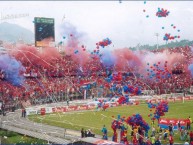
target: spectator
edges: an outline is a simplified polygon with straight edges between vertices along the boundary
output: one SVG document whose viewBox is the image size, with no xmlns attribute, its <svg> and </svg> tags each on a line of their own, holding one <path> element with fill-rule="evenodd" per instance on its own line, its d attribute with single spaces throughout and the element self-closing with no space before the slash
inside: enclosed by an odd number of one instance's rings
<svg viewBox="0 0 193 145">
<path fill-rule="evenodd" d="M 150 140 L 151 140 L 151 144 L 154 145 L 155 143 L 155 136 L 151 135 Z"/>
<path fill-rule="evenodd" d="M 26 109 L 24 109 L 24 119 L 26 116 Z"/>
<path fill-rule="evenodd" d="M 152 119 L 151 126 L 154 127 L 155 127 L 154 119 L 153 121 Z"/>
<path fill-rule="evenodd" d="M 192 120 L 193 119 L 189 116 L 190 123 L 193 123 Z"/>
<path fill-rule="evenodd" d="M 190 145 L 193 145 L 193 141 L 192 142 L 191 140 Z"/>
<path fill-rule="evenodd" d="M 102 129 L 102 133 L 105 134 L 107 134 L 107 130 L 105 126 L 105 124 Z"/>
<path fill-rule="evenodd" d="M 185 133 L 184 128 L 183 130 L 181 126 L 180 135 L 180 140 L 184 140 Z"/>
<path fill-rule="evenodd" d="M 181 128 L 181 124 L 179 120 L 178 122 L 178 130 L 179 132 Z"/>
<path fill-rule="evenodd" d="M 83 127 L 81 130 L 81 138 L 84 138 L 85 137 L 85 133 Z"/>
<path fill-rule="evenodd" d="M 156 131 L 154 126 L 153 128 L 152 126 L 152 136 L 155 136 Z"/>
<path fill-rule="evenodd" d="M 131 134 L 131 140 L 133 140 L 134 135 L 134 131 L 132 129 Z"/>
<path fill-rule="evenodd" d="M 165 142 L 168 136 L 168 130 L 165 129 L 164 132 L 163 137 L 164 135 L 164 140 Z"/>
<path fill-rule="evenodd" d="M 95 135 L 90 128 L 89 130 L 88 128 L 88 137 L 95 137 Z"/>
<path fill-rule="evenodd" d="M 156 141 L 155 140 L 155 145 L 161 145 L 161 143 L 158 137 Z"/>
<path fill-rule="evenodd" d="M 189 142 L 187 141 L 185 141 L 184 145 L 189 145 Z"/>
<path fill-rule="evenodd" d="M 135 135 L 132 140 L 133 144 L 134 145 L 138 145 L 138 141 Z"/>
<path fill-rule="evenodd" d="M 88 133 L 86 129 L 84 133 L 85 137 L 88 137 Z"/>
<path fill-rule="evenodd" d="M 168 127 L 169 131 L 169 133 L 173 135 L 173 125 L 171 123 Z"/>
<path fill-rule="evenodd" d="M 174 141 L 172 134 L 170 134 L 169 137 L 169 141 L 170 145 L 173 145 Z"/>
<path fill-rule="evenodd" d="M 190 142 L 193 141 L 193 131 L 190 131 L 189 135 L 190 137 Z"/>
<path fill-rule="evenodd" d="M 22 110 L 22 117 L 24 117 L 24 107 Z"/>
<path fill-rule="evenodd" d="M 158 124 L 157 129 L 157 133 L 162 133 L 162 129 Z"/>
<path fill-rule="evenodd" d="M 191 125 L 189 118 L 188 118 L 186 122 L 186 127 L 187 125 L 186 129 L 189 130 L 190 130 L 190 123 Z"/>
<path fill-rule="evenodd" d="M 189 115 L 190 127 L 191 130 L 191 125 L 193 122 L 192 123 L 192 119 Z"/>
<path fill-rule="evenodd" d="M 67 106 L 69 106 L 69 99 L 67 99 Z"/>
</svg>

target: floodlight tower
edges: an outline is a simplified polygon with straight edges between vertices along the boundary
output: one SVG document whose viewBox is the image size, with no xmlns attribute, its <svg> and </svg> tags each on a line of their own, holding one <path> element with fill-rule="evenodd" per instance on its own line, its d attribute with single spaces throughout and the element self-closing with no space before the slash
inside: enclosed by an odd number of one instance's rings
<svg viewBox="0 0 193 145">
<path fill-rule="evenodd" d="M 139 42 L 136 47 L 138 51 L 139 49 L 140 51 L 140 46 L 141 46 Z"/>
<path fill-rule="evenodd" d="M 155 33 L 155 35 L 157 38 L 157 51 L 158 49 L 158 41 L 159 33 Z"/>
</svg>

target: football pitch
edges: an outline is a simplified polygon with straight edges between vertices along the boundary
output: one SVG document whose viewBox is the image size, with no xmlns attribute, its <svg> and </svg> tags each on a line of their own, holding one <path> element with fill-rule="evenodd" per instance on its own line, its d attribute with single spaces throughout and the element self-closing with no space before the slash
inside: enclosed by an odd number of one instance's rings
<svg viewBox="0 0 193 145">
<path fill-rule="evenodd" d="M 151 118 L 147 115 L 152 114 L 153 116 L 154 109 L 149 109 L 147 104 L 145 102 L 144 104 L 128 106 L 123 106 L 107 108 L 106 112 L 101 110 L 100 111 L 96 110 L 88 111 L 60 113 L 48 114 L 43 116 L 39 115 L 33 115 L 29 116 L 29 119 L 35 122 L 39 122 L 51 125 L 80 131 L 82 129 L 80 128 L 88 129 L 92 129 L 92 130 L 95 134 L 102 135 L 101 129 L 105 124 L 108 130 L 108 136 L 111 137 L 113 133 L 112 129 L 111 128 L 111 124 L 113 120 L 112 116 L 116 117 L 115 118 L 119 115 L 126 118 L 133 115 L 134 114 L 140 114 L 147 123 L 151 126 Z M 193 101 L 185 101 L 184 103 L 182 102 L 174 102 L 169 103 L 169 111 L 163 116 L 160 118 L 177 119 L 187 119 L 190 115 L 192 119 L 193 117 Z M 179 139 L 179 133 L 176 133 L 175 137 L 175 141 L 177 142 L 181 142 Z M 128 126 L 128 136 L 130 136 L 131 128 L 132 127 Z M 149 136 L 151 133 L 151 128 L 149 131 Z M 193 124 L 191 129 L 192 131 L 193 126 Z M 157 120 L 156 122 L 155 120 L 156 124 L 157 126 Z"/>
</svg>

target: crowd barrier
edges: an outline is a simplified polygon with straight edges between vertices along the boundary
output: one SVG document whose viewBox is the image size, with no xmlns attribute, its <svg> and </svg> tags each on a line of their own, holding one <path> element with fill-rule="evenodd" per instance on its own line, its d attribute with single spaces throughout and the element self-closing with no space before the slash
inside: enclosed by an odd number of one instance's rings
<svg viewBox="0 0 193 145">
<path fill-rule="evenodd" d="M 188 96 L 182 97 L 184 96 L 180 96 L 178 97 L 173 97 L 167 98 L 153 99 L 147 99 L 145 100 L 146 102 L 157 103 L 163 100 L 170 102 L 184 101 L 182 100 L 187 101 L 193 100 L 193 96 Z"/>
<path fill-rule="evenodd" d="M 90 110 L 94 110 L 96 107 L 96 105 L 71 105 L 73 106 L 68 106 L 52 107 L 36 107 L 26 108 L 26 115 L 30 115 L 39 114 L 43 115 L 52 113 L 65 112 L 79 111 Z M 139 101 L 136 101 L 131 104 L 121 104 L 121 105 L 116 102 L 113 102 L 109 104 L 106 104 L 106 108 L 110 107 L 114 107 L 128 105 L 139 105 Z"/>
</svg>

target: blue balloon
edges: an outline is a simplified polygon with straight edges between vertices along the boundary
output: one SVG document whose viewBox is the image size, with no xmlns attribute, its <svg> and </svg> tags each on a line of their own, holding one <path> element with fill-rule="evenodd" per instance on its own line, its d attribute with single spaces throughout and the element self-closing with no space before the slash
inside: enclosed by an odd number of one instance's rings
<svg viewBox="0 0 193 145">
<path fill-rule="evenodd" d="M 77 50 L 75 50 L 74 53 L 76 54 L 80 51 Z"/>
</svg>

